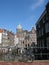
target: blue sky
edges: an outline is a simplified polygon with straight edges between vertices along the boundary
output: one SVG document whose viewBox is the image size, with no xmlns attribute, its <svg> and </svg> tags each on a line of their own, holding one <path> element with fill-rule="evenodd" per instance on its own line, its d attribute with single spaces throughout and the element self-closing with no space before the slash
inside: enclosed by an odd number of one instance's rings
<svg viewBox="0 0 49 65">
<path fill-rule="evenodd" d="M 15 34 L 16 32 L 16 26 L 17 28 L 18 24 L 21 24 L 23 28 L 23 29 L 30 30 L 31 30 L 31 27 L 34 26 L 35 28 L 35 24 L 44 10 L 45 8 L 45 6 L 49 0 L 0 0 L 0 28 L 4 28 L 8 30 L 12 30 Z"/>
</svg>

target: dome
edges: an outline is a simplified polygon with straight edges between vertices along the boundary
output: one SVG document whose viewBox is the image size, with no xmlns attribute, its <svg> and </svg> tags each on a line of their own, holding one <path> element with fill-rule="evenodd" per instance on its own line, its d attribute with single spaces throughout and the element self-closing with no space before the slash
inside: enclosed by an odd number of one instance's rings
<svg viewBox="0 0 49 65">
<path fill-rule="evenodd" d="M 22 29 L 22 26 L 19 24 L 17 27 L 17 29 Z"/>
</svg>

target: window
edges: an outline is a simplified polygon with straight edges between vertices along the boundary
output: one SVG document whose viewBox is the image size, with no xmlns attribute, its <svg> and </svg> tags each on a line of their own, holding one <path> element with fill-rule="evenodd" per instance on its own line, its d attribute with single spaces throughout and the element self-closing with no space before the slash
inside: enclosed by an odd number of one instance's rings
<svg viewBox="0 0 49 65">
<path fill-rule="evenodd" d="M 28 46 L 29 48 L 29 43 Z"/>
<path fill-rule="evenodd" d="M 41 47 L 41 39 L 40 41 L 40 49 Z"/>
<path fill-rule="evenodd" d="M 42 29 L 42 36 L 43 34 L 43 27 Z"/>
<path fill-rule="evenodd" d="M 23 43 L 24 45 L 24 40 Z"/>
<path fill-rule="evenodd" d="M 41 48 L 41 41 L 39 39 L 38 44 L 38 48 Z"/>
<path fill-rule="evenodd" d="M 47 39 L 47 49 L 49 49 L 49 36 Z"/>
<path fill-rule="evenodd" d="M 46 14 L 46 20 L 48 20 L 48 14 Z"/>
<path fill-rule="evenodd" d="M 49 32 L 49 22 L 45 24 L 46 33 Z"/>
<path fill-rule="evenodd" d="M 44 40 L 42 40 L 42 46 L 44 49 Z"/>
<path fill-rule="evenodd" d="M 46 19 L 46 14 L 43 19 L 43 23 L 45 23 Z"/>
<path fill-rule="evenodd" d="M 27 43 L 25 46 L 27 47 Z"/>
<path fill-rule="evenodd" d="M 42 32 L 42 30 L 39 30 L 39 36 L 41 36 Z"/>
</svg>

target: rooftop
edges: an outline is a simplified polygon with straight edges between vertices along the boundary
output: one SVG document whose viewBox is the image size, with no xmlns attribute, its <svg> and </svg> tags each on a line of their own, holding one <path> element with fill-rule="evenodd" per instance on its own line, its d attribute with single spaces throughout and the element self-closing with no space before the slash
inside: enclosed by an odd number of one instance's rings
<svg viewBox="0 0 49 65">
<path fill-rule="evenodd" d="M 2 31 L 4 30 L 0 29 L 0 33 L 4 32 Z"/>
</svg>

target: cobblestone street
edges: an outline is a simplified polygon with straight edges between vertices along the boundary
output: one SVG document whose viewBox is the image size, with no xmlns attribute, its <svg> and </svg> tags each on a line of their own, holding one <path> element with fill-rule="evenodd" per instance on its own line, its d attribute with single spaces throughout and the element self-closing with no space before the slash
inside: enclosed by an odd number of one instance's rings
<svg viewBox="0 0 49 65">
<path fill-rule="evenodd" d="M 0 62 L 0 65 L 49 65 L 49 61 L 34 61 L 36 62 L 33 61 L 32 63 L 28 63 L 20 62 Z"/>
</svg>

